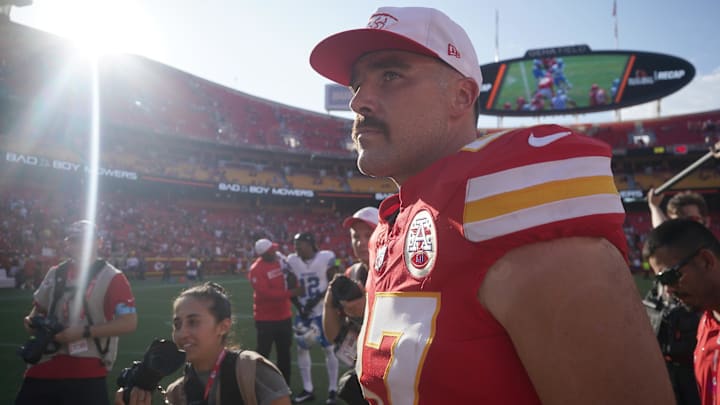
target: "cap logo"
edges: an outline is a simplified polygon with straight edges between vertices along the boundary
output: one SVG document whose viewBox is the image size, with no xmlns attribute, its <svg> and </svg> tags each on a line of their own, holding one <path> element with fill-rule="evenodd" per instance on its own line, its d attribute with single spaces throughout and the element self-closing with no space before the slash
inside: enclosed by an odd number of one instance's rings
<svg viewBox="0 0 720 405">
<path fill-rule="evenodd" d="M 387 29 L 396 24 L 399 20 L 393 16 L 389 14 L 385 13 L 378 13 L 372 15 L 367 25 L 367 28 L 376 29 L 380 30 Z"/>
<path fill-rule="evenodd" d="M 449 43 L 448 44 L 448 54 L 449 56 L 453 56 L 459 59 L 461 58 L 461 55 L 457 48 L 453 45 Z"/>
</svg>

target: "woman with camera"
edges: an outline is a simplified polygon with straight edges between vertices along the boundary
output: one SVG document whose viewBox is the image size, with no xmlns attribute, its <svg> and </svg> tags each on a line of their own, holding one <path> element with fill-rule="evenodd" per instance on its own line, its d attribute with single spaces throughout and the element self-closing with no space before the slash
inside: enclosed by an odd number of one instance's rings
<svg viewBox="0 0 720 405">
<path fill-rule="evenodd" d="M 222 405 L 241 403 L 281 405 L 290 404 L 290 391 L 280 371 L 269 361 L 255 352 L 244 350 L 238 350 L 228 347 L 228 338 L 232 325 L 230 300 L 221 286 L 211 281 L 184 291 L 176 298 L 173 307 L 173 339 L 178 348 L 185 351 L 187 364 L 185 365 L 184 374 L 169 386 L 165 394 L 166 403 L 177 405 L 197 404 Z M 151 405 L 152 392 L 136 388 L 131 391 L 129 405 Z M 115 405 L 124 404 L 122 389 L 117 392 L 115 399 Z"/>
</svg>

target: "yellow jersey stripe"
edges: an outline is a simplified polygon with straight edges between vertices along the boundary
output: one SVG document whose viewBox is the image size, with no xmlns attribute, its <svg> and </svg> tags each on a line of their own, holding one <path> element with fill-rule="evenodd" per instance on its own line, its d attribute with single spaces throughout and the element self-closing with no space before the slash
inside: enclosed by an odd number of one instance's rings
<svg viewBox="0 0 720 405">
<path fill-rule="evenodd" d="M 605 176 L 611 176 L 611 157 L 597 156 L 586 156 L 545 162 L 527 165 L 473 178 L 468 180 L 466 194 L 466 203 L 492 196 L 549 182 L 582 177 Z"/>
<path fill-rule="evenodd" d="M 475 201 L 466 202 L 464 210 L 464 224 L 483 220 L 544 204 L 562 200 L 599 194 L 617 194 L 612 176 L 594 176 L 592 177 L 584 177 L 548 182 L 491 196 Z"/>
<path fill-rule="evenodd" d="M 587 196 L 560 200 L 545 204 L 533 206 L 486 219 L 473 222 L 465 222 L 463 226 L 466 239 L 473 242 L 479 242 L 491 239 L 515 232 L 558 221 L 598 214 L 623 214 L 624 210 L 618 194 L 594 194 Z"/>
</svg>

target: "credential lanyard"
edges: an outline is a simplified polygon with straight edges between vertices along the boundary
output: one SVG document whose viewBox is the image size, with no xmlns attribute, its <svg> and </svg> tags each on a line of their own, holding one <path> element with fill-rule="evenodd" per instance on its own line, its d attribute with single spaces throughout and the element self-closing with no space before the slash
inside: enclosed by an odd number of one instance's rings
<svg viewBox="0 0 720 405">
<path fill-rule="evenodd" d="M 85 300 L 89 301 L 97 280 L 97 274 L 91 271 L 90 275 L 91 279 L 86 289 L 85 296 Z M 63 319 L 70 320 L 69 308 L 69 304 L 70 300 L 63 302 Z M 80 319 L 84 319 L 86 317 L 84 309 L 80 315 Z M 76 273 L 73 275 L 75 281 L 79 280 Z M 79 286 L 77 284 L 76 288 Z"/>
<path fill-rule="evenodd" d="M 210 391 L 214 383 L 214 381 L 218 374 L 220 366 L 227 352 L 223 350 L 218 357 L 214 367 L 208 378 L 204 394 L 204 400 L 207 401 L 209 396 Z"/>
</svg>

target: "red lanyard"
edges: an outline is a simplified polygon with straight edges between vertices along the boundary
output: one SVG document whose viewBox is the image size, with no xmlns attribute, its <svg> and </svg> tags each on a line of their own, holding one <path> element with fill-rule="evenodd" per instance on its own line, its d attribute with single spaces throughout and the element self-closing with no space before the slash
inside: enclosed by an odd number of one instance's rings
<svg viewBox="0 0 720 405">
<path fill-rule="evenodd" d="M 221 364 L 226 354 L 226 350 L 223 350 L 218 357 L 214 367 L 208 378 L 206 386 L 204 395 L 204 399 L 207 401 L 209 394 L 219 370 Z"/>
</svg>

